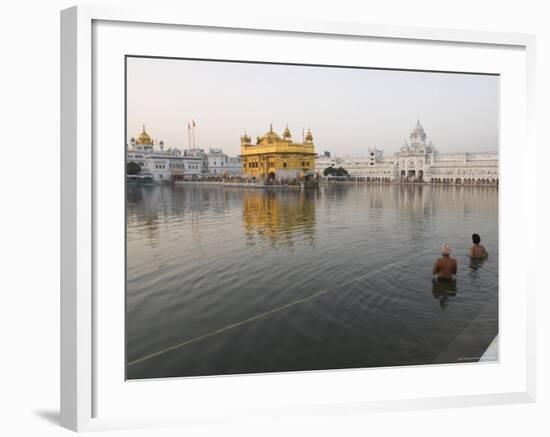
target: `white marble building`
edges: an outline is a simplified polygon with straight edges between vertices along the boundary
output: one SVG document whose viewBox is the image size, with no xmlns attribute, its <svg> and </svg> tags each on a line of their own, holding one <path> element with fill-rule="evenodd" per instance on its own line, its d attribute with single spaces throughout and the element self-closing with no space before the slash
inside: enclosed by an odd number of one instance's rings
<svg viewBox="0 0 550 437">
<path fill-rule="evenodd" d="M 210 153 L 205 153 L 203 149 L 197 148 L 182 151 L 177 148 L 165 148 L 163 141 L 155 142 L 146 131 L 144 126 L 138 138 L 131 138 L 130 143 L 126 150 L 127 163 L 134 162 L 141 167 L 141 175 L 152 175 L 154 182 L 161 183 L 188 178 L 198 178 L 206 176 L 222 174 L 236 175 L 240 174 L 240 159 L 228 156 L 220 149 L 210 149 Z M 212 165 L 212 171 L 210 167 L 210 161 Z"/>
<path fill-rule="evenodd" d="M 315 158 L 315 171 L 320 173 L 322 175 L 325 169 L 329 167 L 339 168 L 339 167 L 343 166 L 346 161 L 345 159 L 335 157 L 319 156 Z"/>
<path fill-rule="evenodd" d="M 241 172 L 241 161 L 239 157 L 230 157 L 219 148 L 210 148 L 207 154 L 207 160 L 208 174 L 212 176 L 238 176 Z"/>
<path fill-rule="evenodd" d="M 416 182 L 477 185 L 498 185 L 499 175 L 498 151 L 469 153 L 465 152 L 440 154 L 427 136 L 421 124 L 418 120 L 417 123 L 399 151 L 392 155 L 384 156 L 381 150 L 374 148 L 369 148 L 367 157 L 343 159 L 335 158 L 318 158 L 316 169 L 321 175 L 327 166 L 342 167 L 346 169 L 352 179 L 369 182 Z"/>
<path fill-rule="evenodd" d="M 151 153 L 145 160 L 145 164 L 142 173 L 152 175 L 155 182 L 169 182 L 175 179 L 187 177 L 201 176 L 202 160 L 199 158 L 190 157 L 179 154 L 170 156 L 162 153 Z"/>
</svg>

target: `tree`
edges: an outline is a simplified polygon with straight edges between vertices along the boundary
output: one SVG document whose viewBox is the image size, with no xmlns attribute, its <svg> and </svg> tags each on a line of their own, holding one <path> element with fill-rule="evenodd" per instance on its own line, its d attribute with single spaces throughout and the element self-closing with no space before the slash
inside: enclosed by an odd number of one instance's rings
<svg viewBox="0 0 550 437">
<path fill-rule="evenodd" d="M 132 161 L 131 161 L 127 163 L 126 170 L 128 175 L 136 175 L 141 173 L 141 168 L 136 162 Z"/>
<path fill-rule="evenodd" d="M 324 173 L 323 171 L 324 176 L 348 176 L 348 171 L 341 167 L 337 168 L 335 168 L 333 166 L 325 168 Z"/>
</svg>

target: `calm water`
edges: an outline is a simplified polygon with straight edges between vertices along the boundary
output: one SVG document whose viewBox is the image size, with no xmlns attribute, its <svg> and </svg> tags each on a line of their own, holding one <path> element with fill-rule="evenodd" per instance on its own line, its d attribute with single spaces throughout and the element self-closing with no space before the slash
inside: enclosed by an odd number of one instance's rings
<svg viewBox="0 0 550 437">
<path fill-rule="evenodd" d="M 127 187 L 127 378 L 142 378 L 445 363 L 477 361 L 498 332 L 498 188 L 379 185 L 328 185 L 312 191 L 293 191 L 229 188 L 213 185 Z M 443 242 L 449 242 L 458 261 L 458 274 L 455 286 L 432 284 L 431 269 Z M 486 261 L 472 264 L 467 256 L 471 233 L 478 232 L 490 255 Z"/>
</svg>

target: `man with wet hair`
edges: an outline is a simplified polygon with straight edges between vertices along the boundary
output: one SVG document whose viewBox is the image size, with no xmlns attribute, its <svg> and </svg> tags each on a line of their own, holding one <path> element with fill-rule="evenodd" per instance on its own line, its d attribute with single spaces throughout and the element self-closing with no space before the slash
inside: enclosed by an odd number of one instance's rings
<svg viewBox="0 0 550 437">
<path fill-rule="evenodd" d="M 456 259 L 450 257 L 451 251 L 450 244 L 444 243 L 441 249 L 442 253 L 442 257 L 438 258 L 434 264 L 432 272 L 435 276 L 437 280 L 444 280 L 446 281 L 453 280 L 457 272 L 457 263 Z"/>
<path fill-rule="evenodd" d="M 481 259 L 479 258 L 484 258 L 488 256 L 488 254 L 484 246 L 480 244 L 481 240 L 479 234 L 475 233 L 472 236 L 473 245 L 470 249 L 469 252 L 469 256 L 472 258 Z"/>
</svg>

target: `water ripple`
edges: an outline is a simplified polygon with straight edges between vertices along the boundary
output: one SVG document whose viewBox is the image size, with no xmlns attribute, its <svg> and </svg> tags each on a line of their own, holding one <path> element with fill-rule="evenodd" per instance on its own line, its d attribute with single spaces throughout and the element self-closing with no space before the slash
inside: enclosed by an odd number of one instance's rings
<svg viewBox="0 0 550 437">
<path fill-rule="evenodd" d="M 239 327 L 136 365 L 128 369 L 131 378 L 394 365 L 433 361 L 481 311 L 495 307 L 498 290 L 498 191 L 446 190 L 441 188 L 362 185 L 345 187 L 329 186 L 316 191 L 227 190 L 220 186 L 194 186 L 129 188 L 127 223 L 127 355 L 130 361 L 244 320 L 331 288 L 332 292 Z M 455 292 L 435 290 L 431 278 L 431 268 L 442 242 L 450 242 L 459 265 Z M 485 262 L 472 266 L 466 255 L 472 232 L 480 233 L 491 256 Z M 482 350 L 486 338 L 494 334 L 499 322 L 495 320 L 482 327 L 474 346 Z M 379 270 L 373 277 L 364 274 Z"/>
</svg>

